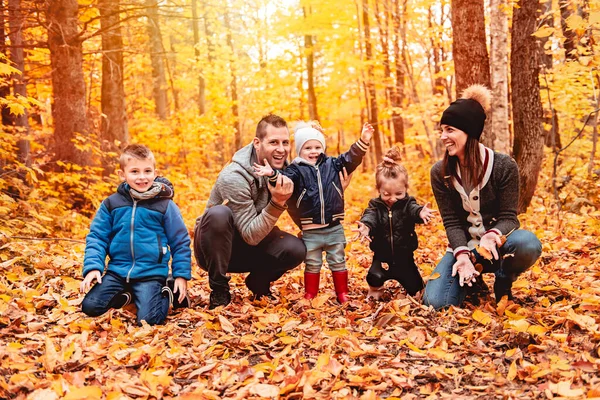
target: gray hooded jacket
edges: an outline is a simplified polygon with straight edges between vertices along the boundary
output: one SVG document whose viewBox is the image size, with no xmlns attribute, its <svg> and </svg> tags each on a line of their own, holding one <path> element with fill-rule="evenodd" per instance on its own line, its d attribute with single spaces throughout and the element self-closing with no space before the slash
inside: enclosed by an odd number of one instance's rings
<svg viewBox="0 0 600 400">
<path fill-rule="evenodd" d="M 235 226 L 245 242 L 251 245 L 256 245 L 261 242 L 274 227 L 278 219 L 285 209 L 276 205 L 270 200 L 271 196 L 267 184 L 267 178 L 255 175 L 253 165 L 258 160 L 252 143 L 235 152 L 232 162 L 225 166 L 219 175 L 211 191 L 206 208 L 221 204 L 227 199 L 226 205 L 232 210 Z"/>
</svg>

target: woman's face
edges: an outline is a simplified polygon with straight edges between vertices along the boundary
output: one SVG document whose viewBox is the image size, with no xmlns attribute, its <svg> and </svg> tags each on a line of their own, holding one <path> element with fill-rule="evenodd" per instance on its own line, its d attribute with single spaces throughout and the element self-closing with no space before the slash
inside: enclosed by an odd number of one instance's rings
<svg viewBox="0 0 600 400">
<path fill-rule="evenodd" d="M 465 132 L 449 125 L 442 124 L 441 127 L 442 131 L 441 136 L 441 140 L 445 146 L 447 151 L 450 156 L 456 156 L 461 160 L 464 156 L 465 148 L 468 136 Z"/>
</svg>

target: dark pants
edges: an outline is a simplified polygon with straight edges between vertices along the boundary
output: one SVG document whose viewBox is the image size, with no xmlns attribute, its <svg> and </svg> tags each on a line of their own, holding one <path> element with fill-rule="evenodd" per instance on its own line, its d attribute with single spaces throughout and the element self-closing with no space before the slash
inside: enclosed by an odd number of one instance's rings
<svg viewBox="0 0 600 400">
<path fill-rule="evenodd" d="M 103 314 L 110 309 L 109 302 L 118 294 L 124 292 L 130 292 L 137 308 L 137 324 L 144 320 L 151 325 L 162 324 L 166 319 L 170 303 L 169 298 L 162 295 L 162 289 L 165 285 L 165 279 L 155 278 L 139 280 L 131 280 L 128 284 L 125 279 L 113 273 L 107 272 L 102 278 L 102 284 L 96 283 L 86 295 L 82 303 L 82 310 L 87 316 L 95 317 Z"/>
<path fill-rule="evenodd" d="M 303 261 L 306 254 L 306 249 L 303 241 L 275 227 L 257 246 L 248 245 L 242 238 L 234 225 L 233 213 L 228 207 L 219 205 L 207 210 L 195 228 L 194 251 L 196 259 L 200 267 L 208 272 L 210 289 L 215 290 L 229 290 L 229 278 L 226 273 L 234 273 L 251 272 L 246 279 L 246 285 L 256 295 L 266 294 L 270 292 L 270 283 L 276 281 L 287 271 L 297 266 Z"/>
<path fill-rule="evenodd" d="M 382 287 L 387 280 L 396 280 L 403 286 L 408 294 L 412 296 L 422 290 L 424 285 L 421 275 L 414 261 L 413 252 L 406 252 L 408 253 L 398 254 L 392 262 L 388 262 L 389 269 L 385 270 L 382 266 L 382 261 L 378 259 L 377 254 L 374 255 L 373 261 L 366 278 L 368 283 L 371 287 Z"/>
</svg>

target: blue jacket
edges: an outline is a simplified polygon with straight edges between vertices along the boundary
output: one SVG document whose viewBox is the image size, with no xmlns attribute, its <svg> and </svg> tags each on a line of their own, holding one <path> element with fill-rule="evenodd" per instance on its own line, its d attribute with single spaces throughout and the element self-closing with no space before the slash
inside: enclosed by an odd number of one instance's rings
<svg viewBox="0 0 600 400">
<path fill-rule="evenodd" d="M 309 224 L 315 224 L 328 225 L 344 219 L 344 197 L 343 190 L 339 176 L 339 172 L 345 167 L 348 173 L 352 173 L 360 165 L 369 145 L 359 140 L 351 146 L 349 150 L 337 157 L 329 157 L 322 153 L 314 166 L 300 158 L 296 158 L 287 168 L 280 172 L 291 179 L 294 183 L 294 192 L 287 202 L 289 214 L 300 229 Z M 269 179 L 273 183 L 277 178 L 277 174 Z"/>
<path fill-rule="evenodd" d="M 108 270 L 128 280 L 152 277 L 167 278 L 169 270 L 169 261 L 172 255 L 172 270 L 174 278 L 180 277 L 191 280 L 191 260 L 190 239 L 179 209 L 172 200 L 173 192 L 171 183 L 162 177 L 155 180 L 163 184 L 161 192 L 151 199 L 134 200 L 129 193 L 130 186 L 125 183 L 120 184 L 116 192 L 103 201 L 92 222 L 90 232 L 87 236 L 83 270 L 84 277 L 92 270 L 104 271 L 106 256 L 109 257 Z"/>
</svg>

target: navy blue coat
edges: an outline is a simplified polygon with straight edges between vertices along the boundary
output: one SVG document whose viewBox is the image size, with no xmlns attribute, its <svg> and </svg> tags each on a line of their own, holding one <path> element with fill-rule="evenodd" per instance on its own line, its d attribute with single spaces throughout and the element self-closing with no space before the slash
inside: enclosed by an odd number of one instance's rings
<svg viewBox="0 0 600 400">
<path fill-rule="evenodd" d="M 344 219 L 344 193 L 338 173 L 345 167 L 350 175 L 361 163 L 368 146 L 360 140 L 351 146 L 349 150 L 337 157 L 328 157 L 324 153 L 320 155 L 315 165 L 308 163 L 299 157 L 281 172 L 294 182 L 294 192 L 287 202 L 289 214 L 300 229 L 309 224 L 316 224 L 327 225 Z M 276 180 L 276 174 L 270 181 Z"/>
<path fill-rule="evenodd" d="M 92 222 L 90 232 L 87 236 L 83 272 L 84 277 L 92 270 L 104 271 L 107 255 L 109 258 L 108 269 L 126 280 L 153 277 L 167 278 L 169 270 L 169 262 L 172 256 L 172 270 L 174 278 L 181 277 L 191 280 L 191 260 L 190 239 L 179 209 L 172 200 L 173 192 L 171 183 L 162 177 L 155 180 L 163 184 L 163 190 L 154 198 L 142 200 L 134 200 L 129 193 L 130 186 L 125 183 L 119 185 L 117 192 L 103 201 Z"/>
</svg>

